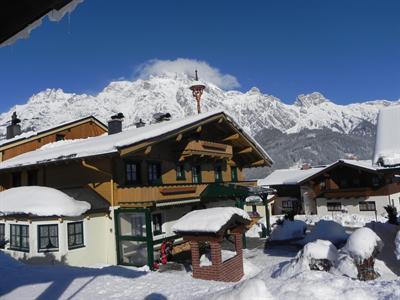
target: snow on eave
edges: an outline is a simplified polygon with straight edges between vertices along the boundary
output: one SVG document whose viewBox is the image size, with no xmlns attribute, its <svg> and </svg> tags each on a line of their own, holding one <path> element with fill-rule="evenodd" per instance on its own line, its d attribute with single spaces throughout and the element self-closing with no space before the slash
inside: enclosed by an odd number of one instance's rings
<svg viewBox="0 0 400 300">
<path fill-rule="evenodd" d="M 73 0 L 59 10 L 54 9 L 47 14 L 41 17 L 7 40 L 0 44 L 0 48 L 14 44 L 17 40 L 21 39 L 25 39 L 29 38 L 31 31 L 35 29 L 41 25 L 43 20 L 48 16 L 49 21 L 58 22 L 68 13 L 68 14 L 72 13 L 78 5 L 85 0 Z"/>
</svg>

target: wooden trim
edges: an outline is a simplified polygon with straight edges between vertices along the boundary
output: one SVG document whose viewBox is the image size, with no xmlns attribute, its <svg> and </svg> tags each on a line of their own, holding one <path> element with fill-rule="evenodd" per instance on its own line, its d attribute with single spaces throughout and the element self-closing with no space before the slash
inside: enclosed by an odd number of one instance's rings
<svg viewBox="0 0 400 300">
<path fill-rule="evenodd" d="M 5 150 L 36 140 L 38 140 L 45 137 L 56 133 L 62 131 L 81 125 L 87 123 L 94 123 L 98 125 L 100 127 L 107 132 L 108 132 L 108 128 L 102 123 L 95 118 L 91 116 L 80 120 L 74 121 L 58 127 L 54 127 L 44 131 L 40 132 L 36 135 L 26 138 L 17 139 L 16 141 L 8 143 L 3 146 L 0 146 L 0 151 Z"/>
</svg>

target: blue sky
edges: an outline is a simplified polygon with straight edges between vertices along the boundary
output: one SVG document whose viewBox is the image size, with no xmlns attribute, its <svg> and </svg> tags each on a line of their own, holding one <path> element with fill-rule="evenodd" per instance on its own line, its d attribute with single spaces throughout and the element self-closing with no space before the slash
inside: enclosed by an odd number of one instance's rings
<svg viewBox="0 0 400 300">
<path fill-rule="evenodd" d="M 16 103 L 24 103 L 33 94 L 47 88 L 61 88 L 68 92 L 95 94 L 113 80 L 120 78 L 134 79 L 137 67 L 153 59 L 170 60 L 185 58 L 202 61 L 219 70 L 221 76 L 231 74 L 240 85 L 237 89 L 244 91 L 256 85 L 262 92 L 274 95 L 288 103 L 292 103 L 298 94 L 319 91 L 337 103 L 347 103 L 375 99 L 394 100 L 400 98 L 400 1 L 341 0 L 331 1 L 306 0 L 246 1 L 182 1 L 171 1 L 85 0 L 71 15 L 56 23 L 45 21 L 43 25 L 32 32 L 30 38 L 0 49 L 0 111 L 4 111 Z M 223 86 L 228 89 L 236 84 Z"/>
</svg>

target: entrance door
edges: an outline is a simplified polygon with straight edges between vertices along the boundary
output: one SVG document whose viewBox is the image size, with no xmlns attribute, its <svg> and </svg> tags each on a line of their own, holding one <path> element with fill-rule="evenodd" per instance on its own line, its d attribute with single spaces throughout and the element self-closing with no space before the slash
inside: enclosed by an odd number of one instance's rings
<svg viewBox="0 0 400 300">
<path fill-rule="evenodd" d="M 150 218 L 150 212 L 146 210 L 127 210 L 121 209 L 117 211 L 116 218 L 117 238 L 118 264 L 129 265 L 140 267 L 146 265 L 146 264 L 151 266 L 153 262 L 153 247 Z"/>
</svg>

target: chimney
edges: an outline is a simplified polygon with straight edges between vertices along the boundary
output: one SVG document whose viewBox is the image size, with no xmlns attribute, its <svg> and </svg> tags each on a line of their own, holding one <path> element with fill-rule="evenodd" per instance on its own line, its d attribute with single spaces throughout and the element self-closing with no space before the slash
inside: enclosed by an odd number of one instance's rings
<svg viewBox="0 0 400 300">
<path fill-rule="evenodd" d="M 171 114 L 169 113 L 157 113 L 153 115 L 153 120 L 154 118 L 155 123 L 159 123 L 165 121 L 169 121 L 171 118 Z"/>
<path fill-rule="evenodd" d="M 110 135 L 122 132 L 122 124 L 124 117 L 123 112 L 122 114 L 121 112 L 117 114 L 110 117 L 112 118 L 108 121 L 108 135 Z"/>
<path fill-rule="evenodd" d="M 307 170 L 312 168 L 310 164 L 308 163 L 303 163 L 302 167 L 301 165 L 301 170 Z"/>
<path fill-rule="evenodd" d="M 143 127 L 147 124 L 141 119 L 139 119 L 139 121 L 133 124 L 137 127 L 135 128 L 138 128 Z"/>
<path fill-rule="evenodd" d="M 21 134 L 21 128 L 19 124 L 21 122 L 20 118 L 19 120 L 15 111 L 12 115 L 11 122 L 11 124 L 7 126 L 6 131 L 6 139 L 11 139 Z"/>
</svg>

